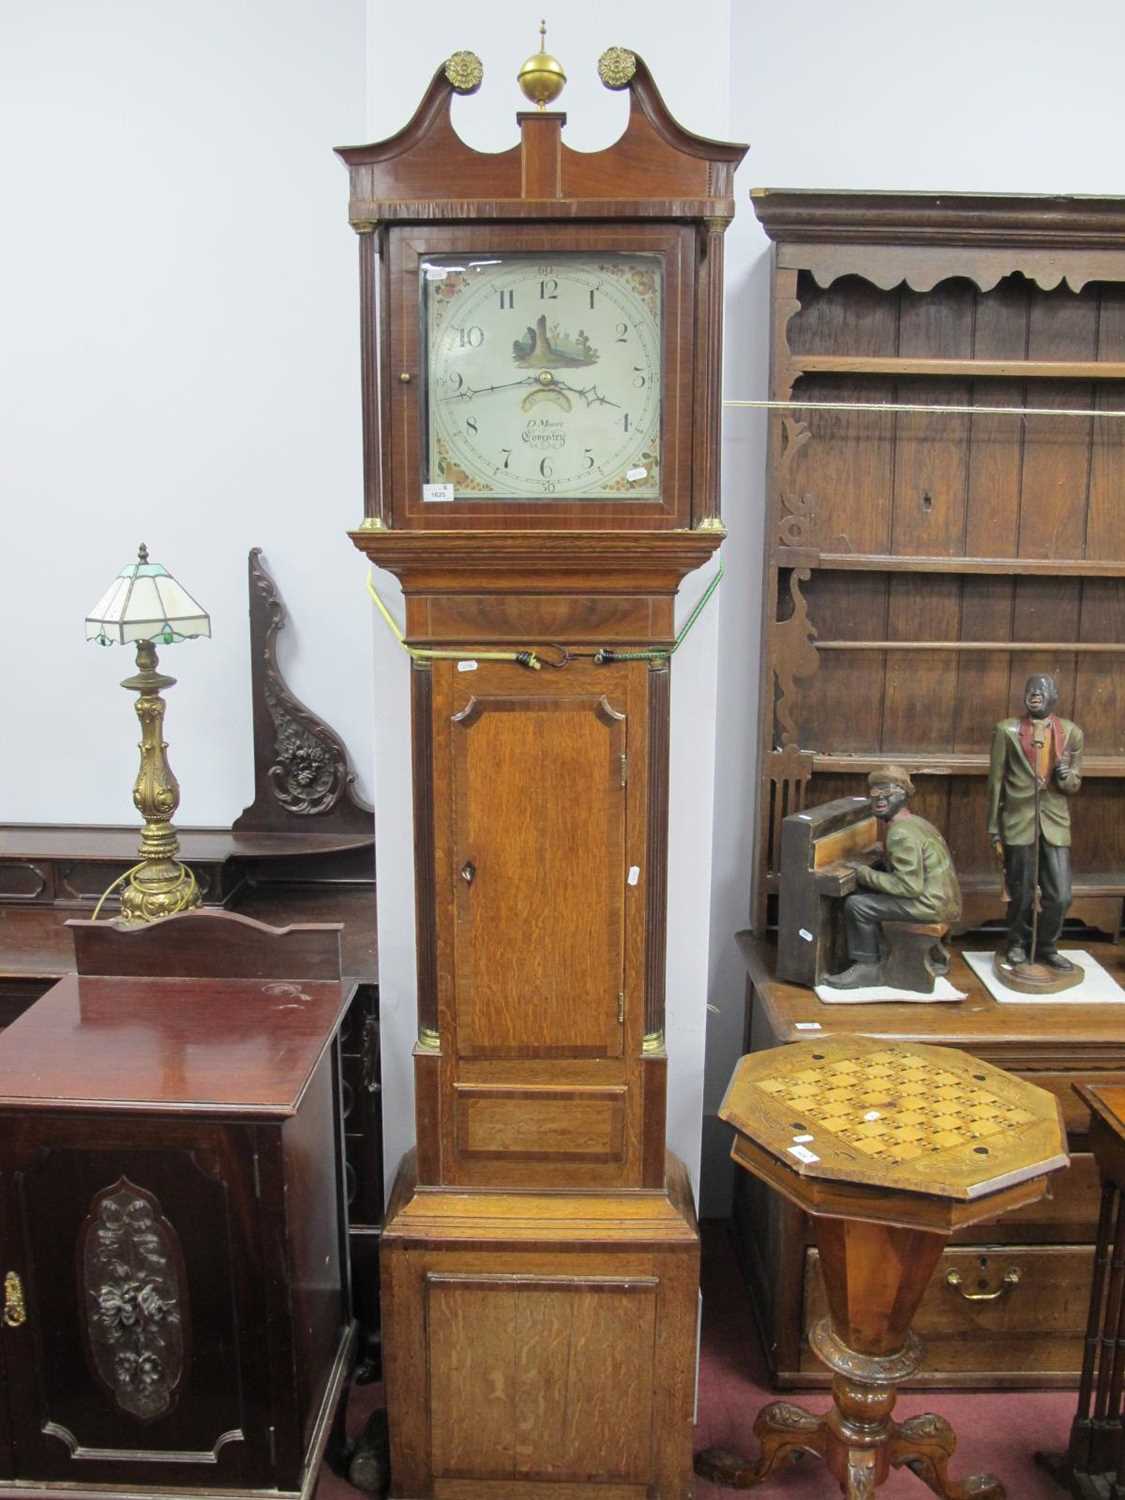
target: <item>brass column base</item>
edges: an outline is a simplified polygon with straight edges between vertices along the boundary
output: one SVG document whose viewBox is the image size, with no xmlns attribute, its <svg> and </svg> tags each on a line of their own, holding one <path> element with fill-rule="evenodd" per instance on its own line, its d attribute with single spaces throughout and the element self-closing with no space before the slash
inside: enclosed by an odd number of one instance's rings
<svg viewBox="0 0 1125 1500">
<path fill-rule="evenodd" d="M 198 907 L 203 903 L 201 893 L 193 873 L 183 865 L 176 864 L 171 867 L 171 873 L 154 880 L 151 868 L 145 867 L 131 874 L 123 887 L 120 902 L 120 921 L 126 924 L 140 925 Z"/>
<path fill-rule="evenodd" d="M 847 1500 L 869 1500 L 893 1469 L 907 1467 L 942 1500 L 1005 1500 L 1005 1489 L 991 1474 L 980 1474 L 959 1482 L 948 1477 L 947 1468 L 956 1446 L 956 1436 L 946 1419 L 928 1412 L 898 1424 L 890 1418 L 896 1399 L 896 1383 L 911 1374 L 921 1361 L 921 1343 L 911 1334 L 900 1352 L 887 1356 L 864 1355 L 846 1347 L 825 1318 L 814 1330 L 811 1341 L 817 1354 L 834 1372 L 832 1409 L 820 1418 L 785 1400 L 764 1406 L 753 1425 L 760 1452 L 755 1459 L 745 1459 L 724 1449 L 710 1448 L 695 1455 L 695 1474 L 714 1483 L 735 1489 L 749 1489 L 760 1483 L 781 1464 L 805 1453 L 823 1459 Z"/>
<path fill-rule="evenodd" d="M 137 673 L 122 682 L 122 686 L 138 694 L 135 708 L 141 728 L 140 765 L 133 792 L 134 804 L 145 819 L 140 835 L 140 864 L 128 874 L 121 896 L 120 919 L 125 924 L 138 925 L 177 914 L 200 905 L 202 898 L 194 875 L 176 858 L 180 844 L 171 820 L 180 802 L 180 788 L 166 758 L 167 745 L 162 734 L 165 705 L 160 691 L 174 685 L 176 680 L 158 671 L 157 655 L 153 641 L 137 641 Z"/>
</svg>

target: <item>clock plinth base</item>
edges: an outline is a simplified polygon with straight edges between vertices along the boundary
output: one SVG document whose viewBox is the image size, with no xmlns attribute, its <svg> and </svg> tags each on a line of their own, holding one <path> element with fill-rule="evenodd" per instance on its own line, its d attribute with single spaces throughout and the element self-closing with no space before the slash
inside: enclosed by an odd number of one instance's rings
<svg viewBox="0 0 1125 1500">
<path fill-rule="evenodd" d="M 665 1191 L 534 1193 L 417 1187 L 412 1154 L 403 1162 L 388 1212 L 382 1247 L 383 1337 L 391 1438 L 391 1496 L 404 1500 L 430 1494 L 437 1500 L 551 1500 L 565 1492 L 568 1500 L 687 1500 L 692 1493 L 692 1445 L 699 1261 L 698 1234 L 686 1170 L 670 1156 Z"/>
</svg>

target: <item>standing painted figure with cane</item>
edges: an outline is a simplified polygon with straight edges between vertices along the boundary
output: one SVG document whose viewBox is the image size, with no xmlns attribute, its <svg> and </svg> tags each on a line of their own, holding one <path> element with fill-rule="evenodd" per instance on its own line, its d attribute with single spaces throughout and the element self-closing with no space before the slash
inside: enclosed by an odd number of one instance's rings
<svg viewBox="0 0 1125 1500">
<path fill-rule="evenodd" d="M 1033 988 L 1058 989 L 1081 980 L 1081 971 L 1058 951 L 1058 942 L 1071 897 L 1070 828 L 1069 799 L 1080 790 L 1084 737 L 1077 725 L 1054 714 L 1059 692 L 1052 676 L 1039 674 L 1028 677 L 1024 692 L 1025 717 L 1003 720 L 994 727 L 988 787 L 989 834 L 1003 863 L 1008 897 L 1008 925 L 1005 956 L 999 967 L 1006 982 L 1025 977 Z"/>
</svg>

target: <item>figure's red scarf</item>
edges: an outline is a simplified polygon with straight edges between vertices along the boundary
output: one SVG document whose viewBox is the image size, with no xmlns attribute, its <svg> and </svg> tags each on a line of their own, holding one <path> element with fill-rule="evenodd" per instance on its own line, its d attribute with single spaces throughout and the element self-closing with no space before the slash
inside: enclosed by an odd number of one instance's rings
<svg viewBox="0 0 1125 1500">
<path fill-rule="evenodd" d="M 1019 741 L 1028 763 L 1034 770 L 1037 758 L 1033 740 L 1034 725 L 1036 721 L 1025 715 L 1019 722 Z M 1065 751 L 1066 737 L 1061 723 L 1057 716 L 1050 714 L 1045 721 L 1049 727 L 1050 737 L 1053 744 L 1054 760 L 1056 764 Z"/>
</svg>

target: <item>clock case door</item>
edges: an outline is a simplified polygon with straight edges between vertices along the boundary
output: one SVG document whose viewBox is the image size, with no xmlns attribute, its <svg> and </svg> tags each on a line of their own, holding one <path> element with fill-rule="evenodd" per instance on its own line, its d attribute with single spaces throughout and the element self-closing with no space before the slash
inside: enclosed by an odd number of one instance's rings
<svg viewBox="0 0 1125 1500">
<path fill-rule="evenodd" d="M 384 450 L 384 494 L 391 496 L 391 525 L 415 529 L 527 529 L 577 526 L 593 529 L 656 529 L 689 527 L 692 515 L 692 435 L 696 231 L 691 226 L 664 224 L 525 227 L 491 224 L 468 227 L 389 227 L 381 303 L 386 308 L 382 430 L 392 435 Z M 588 254 L 659 254 L 663 272 L 662 310 L 661 493 L 660 500 L 514 499 L 492 500 L 460 498 L 452 502 L 429 502 L 422 499 L 426 472 L 426 351 L 424 347 L 421 262 L 428 257 L 451 254 L 541 255 Z"/>
<path fill-rule="evenodd" d="M 433 664 L 433 915 L 436 964 L 419 966 L 436 978 L 441 1061 L 419 1053 L 419 1098 L 426 1099 L 434 1067 L 441 1160 L 419 1166 L 447 1184 L 561 1186 L 579 1180 L 596 1187 L 661 1185 L 663 1169 L 663 1047 L 644 1053 L 647 989 L 664 959 L 663 923 L 648 921 L 653 866 L 664 867 L 653 838 L 654 783 L 662 784 L 667 767 L 650 763 L 650 714 L 663 712 L 647 662 L 571 663 L 564 671 L 533 673 L 513 664 L 482 661 L 470 672 L 449 661 Z"/>
</svg>

